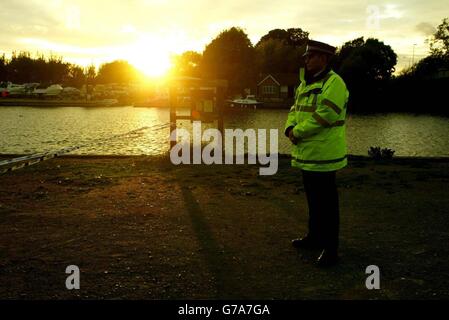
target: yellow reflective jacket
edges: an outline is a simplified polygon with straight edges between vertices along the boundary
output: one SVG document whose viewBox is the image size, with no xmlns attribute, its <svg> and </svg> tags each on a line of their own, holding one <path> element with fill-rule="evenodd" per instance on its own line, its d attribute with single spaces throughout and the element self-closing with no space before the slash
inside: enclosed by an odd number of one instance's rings
<svg viewBox="0 0 449 320">
<path fill-rule="evenodd" d="M 331 70 L 311 83 L 306 83 L 304 79 L 304 68 L 300 72 L 301 82 L 295 93 L 295 102 L 289 112 L 285 127 L 285 133 L 288 137 L 289 130 L 293 130 L 293 135 L 300 140 L 297 145 L 293 145 L 292 154 L 292 166 L 309 171 L 331 171 L 341 169 L 347 165 L 347 156 L 345 132 L 345 118 L 349 93 L 342 78 Z"/>
</svg>

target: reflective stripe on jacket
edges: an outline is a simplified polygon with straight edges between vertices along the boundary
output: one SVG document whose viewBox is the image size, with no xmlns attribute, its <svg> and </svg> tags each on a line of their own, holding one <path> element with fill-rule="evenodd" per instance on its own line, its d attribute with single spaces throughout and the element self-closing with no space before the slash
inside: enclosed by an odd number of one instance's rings
<svg viewBox="0 0 449 320">
<path fill-rule="evenodd" d="M 345 124 L 346 110 L 349 94 L 343 79 L 332 70 L 319 80 L 308 84 L 304 80 L 304 71 L 302 68 L 300 74 L 301 83 L 296 91 L 294 105 L 291 107 L 285 127 L 285 132 L 288 136 L 288 132 L 291 128 L 295 137 L 299 139 L 299 143 L 292 148 L 292 166 L 305 170 L 314 171 L 331 171 L 341 169 L 347 165 L 346 152 Z"/>
</svg>

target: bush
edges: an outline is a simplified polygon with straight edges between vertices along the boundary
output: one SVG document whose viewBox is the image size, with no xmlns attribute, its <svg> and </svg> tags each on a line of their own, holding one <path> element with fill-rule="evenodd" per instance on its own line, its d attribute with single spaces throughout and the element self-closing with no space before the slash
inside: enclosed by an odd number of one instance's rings
<svg viewBox="0 0 449 320">
<path fill-rule="evenodd" d="M 380 149 L 382 148 L 380 147 L 370 147 L 367 154 L 375 160 L 385 160 L 392 159 L 395 152 L 394 150 L 387 148 Z"/>
</svg>

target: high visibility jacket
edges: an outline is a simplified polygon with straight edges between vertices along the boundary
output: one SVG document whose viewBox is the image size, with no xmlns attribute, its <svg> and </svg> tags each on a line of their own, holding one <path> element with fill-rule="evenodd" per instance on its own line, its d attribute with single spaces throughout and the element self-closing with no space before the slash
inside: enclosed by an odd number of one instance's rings
<svg viewBox="0 0 449 320">
<path fill-rule="evenodd" d="M 345 118 L 349 93 L 342 78 L 331 70 L 324 75 L 320 79 L 307 84 L 304 79 L 304 68 L 300 72 L 301 82 L 295 93 L 295 102 L 289 112 L 285 127 L 285 133 L 288 137 L 288 131 L 293 130 L 293 135 L 300 140 L 297 145 L 293 145 L 292 152 L 292 166 L 309 171 L 332 171 L 340 169 L 347 165 L 347 154 L 345 132 Z"/>
</svg>

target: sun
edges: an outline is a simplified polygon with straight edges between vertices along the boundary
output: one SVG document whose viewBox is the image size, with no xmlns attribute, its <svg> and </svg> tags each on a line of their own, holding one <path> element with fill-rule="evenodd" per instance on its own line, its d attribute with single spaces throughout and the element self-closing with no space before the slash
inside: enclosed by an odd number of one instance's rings
<svg viewBox="0 0 449 320">
<path fill-rule="evenodd" d="M 133 65 L 139 70 L 146 76 L 152 78 L 158 77 L 156 78 L 162 77 L 167 74 L 171 66 L 170 57 L 169 52 L 165 52 L 157 48 L 150 48 L 143 50 L 138 50 L 130 54 L 129 58 L 129 62 Z"/>
<path fill-rule="evenodd" d="M 134 65 L 138 69 L 148 77 L 161 77 L 167 74 L 171 66 L 169 55 L 169 53 L 158 51 L 150 51 L 146 52 L 142 52 L 136 55 L 130 59 L 130 63 Z"/>
<path fill-rule="evenodd" d="M 151 78 L 158 78 L 166 75 L 171 67 L 170 52 L 163 44 L 153 39 L 142 39 L 128 48 L 126 56 L 127 56 L 127 60 L 145 75 Z"/>
</svg>

